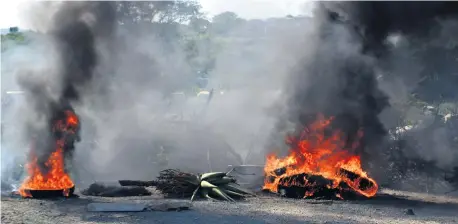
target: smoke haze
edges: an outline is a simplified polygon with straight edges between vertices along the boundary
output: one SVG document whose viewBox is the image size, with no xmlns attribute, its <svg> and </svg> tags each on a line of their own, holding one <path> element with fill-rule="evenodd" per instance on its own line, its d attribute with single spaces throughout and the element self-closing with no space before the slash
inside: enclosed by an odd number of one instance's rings
<svg viewBox="0 0 458 224">
<path fill-rule="evenodd" d="M 195 84 L 194 72 L 186 61 L 185 49 L 177 43 L 168 41 L 167 37 L 176 35 L 176 27 L 157 24 L 119 25 L 111 2 L 41 2 L 31 4 L 24 8 L 24 18 L 32 29 L 50 34 L 31 36 L 29 45 L 6 51 L 3 63 L 14 69 L 5 71 L 17 79 L 12 82 L 28 93 L 23 107 L 10 109 L 12 114 L 20 111 L 25 119 L 12 119 L 17 123 L 38 125 L 37 115 L 45 115 L 39 127 L 45 127 L 49 109 L 40 107 L 63 98 L 71 100 L 71 105 L 81 119 L 81 142 L 76 143 L 72 173 L 78 186 L 89 184 L 95 180 L 104 181 L 123 179 L 153 179 L 161 169 L 168 167 L 198 172 L 226 170 L 228 165 L 236 165 L 251 161 L 262 165 L 264 143 L 271 132 L 275 118 L 268 111 L 278 95 L 294 56 L 285 56 L 287 50 L 280 44 L 286 38 L 278 34 L 261 42 L 252 42 L 249 49 L 241 51 L 245 43 L 234 42 L 224 46 L 215 57 L 215 68 L 211 71 L 208 89 L 214 88 L 214 98 L 207 104 L 208 95 L 186 97 L 178 92 L 181 88 Z M 28 142 L 27 134 L 32 128 L 25 126 L 20 130 L 22 138 L 15 138 L 10 150 L 22 147 L 19 154 L 26 154 Z M 255 35 L 248 26 L 235 28 L 234 33 L 246 32 L 256 39 L 262 39 L 263 32 Z M 294 27 L 283 27 L 289 33 L 288 40 L 294 39 Z M 205 54 L 205 46 L 198 46 L 200 54 Z M 166 163 L 161 162 L 164 150 L 167 155 Z M 5 85 L 4 89 L 16 88 L 11 85 Z M 275 32 L 275 26 L 268 35 Z M 13 138 L 8 138 L 8 142 L 13 142 Z"/>
<path fill-rule="evenodd" d="M 434 61 L 427 59 L 427 54 L 411 57 L 419 48 L 438 45 L 456 37 L 453 31 L 456 24 L 452 3 L 430 3 L 360 2 L 330 2 L 316 3 L 314 17 L 273 22 L 276 26 L 248 32 L 255 28 L 241 26 L 232 31 L 240 33 L 247 32 L 254 38 L 250 44 L 234 41 L 222 47 L 215 57 L 214 67 L 210 74 L 209 89 L 214 88 L 213 99 L 207 104 L 207 97 L 187 97 L 176 92 L 195 82 L 193 70 L 187 61 L 184 47 L 163 37 L 176 35 L 176 27 L 147 24 L 131 26 L 119 25 L 112 2 L 40 2 L 31 4 L 24 9 L 25 18 L 34 29 L 51 34 L 46 36 L 38 35 L 26 46 L 19 46 L 2 54 L 2 72 L 18 79 L 5 82 L 2 74 L 2 89 L 14 89 L 18 83 L 27 93 L 27 104 L 10 109 L 11 122 L 44 126 L 50 109 L 40 107 L 64 98 L 72 101 L 72 105 L 81 120 L 81 142 L 76 144 L 74 178 L 81 185 L 97 180 L 140 179 L 154 179 L 160 169 L 167 167 L 197 172 L 226 170 L 227 165 L 247 163 L 263 164 L 266 152 L 286 153 L 283 142 L 286 132 L 298 130 L 315 118 L 317 113 L 336 117 L 334 126 L 343 130 L 351 141 L 362 127 L 364 132 L 363 141 L 357 152 L 362 155 L 365 165 L 378 182 L 393 184 L 403 162 L 391 156 L 396 153 L 390 147 L 389 130 L 398 126 L 401 114 L 411 119 L 423 120 L 425 125 L 431 118 L 416 107 L 403 108 L 411 93 L 417 88 L 417 80 L 423 76 L 421 66 L 446 67 L 448 72 L 457 71 L 448 61 Z M 457 151 L 447 142 L 443 128 L 436 128 L 421 138 L 419 143 L 407 140 L 408 147 L 402 149 L 402 153 L 410 160 L 418 159 L 431 162 L 437 167 L 448 170 L 458 161 Z M 19 133 L 7 130 L 4 135 L 9 151 L 19 154 L 27 152 L 27 133 L 31 127 L 21 126 Z M 199 54 L 207 54 L 205 46 L 198 46 Z M 168 156 L 163 165 L 164 150 Z"/>
</svg>

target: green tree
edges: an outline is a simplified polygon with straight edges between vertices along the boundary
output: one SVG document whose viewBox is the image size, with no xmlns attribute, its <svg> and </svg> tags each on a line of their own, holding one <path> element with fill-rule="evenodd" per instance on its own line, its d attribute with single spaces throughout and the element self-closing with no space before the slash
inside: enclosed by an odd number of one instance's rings
<svg viewBox="0 0 458 224">
<path fill-rule="evenodd" d="M 155 23 L 183 23 L 188 22 L 192 19 L 202 17 L 201 6 L 198 1 L 154 1 L 150 2 L 134 1 L 136 2 L 128 1 L 117 2 L 117 18 L 121 24 L 132 24 L 144 22 Z"/>
</svg>

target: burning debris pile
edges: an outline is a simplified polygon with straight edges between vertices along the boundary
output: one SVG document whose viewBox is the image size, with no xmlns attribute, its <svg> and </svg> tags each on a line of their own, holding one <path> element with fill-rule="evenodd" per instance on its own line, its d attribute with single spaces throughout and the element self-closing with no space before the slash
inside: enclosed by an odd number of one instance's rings
<svg viewBox="0 0 458 224">
<path fill-rule="evenodd" d="M 375 196 L 379 185 L 365 173 L 362 167 L 371 167 L 370 173 L 383 185 L 396 184 L 390 176 L 396 176 L 396 171 L 385 167 L 395 163 L 405 166 L 402 162 L 391 157 L 386 146 L 387 140 L 387 124 L 392 116 L 384 112 L 398 109 L 390 97 L 402 97 L 389 92 L 396 87 L 380 85 L 382 80 L 402 80 L 406 83 L 411 82 L 405 69 L 399 69 L 395 62 L 398 58 L 397 52 L 402 51 L 401 47 L 388 41 L 391 36 L 400 36 L 404 41 L 415 40 L 422 43 L 436 37 L 442 23 L 441 19 L 456 18 L 456 3 L 446 2 L 427 2 L 421 3 L 395 2 L 317 2 L 310 35 L 300 60 L 289 78 L 288 85 L 284 88 L 286 113 L 280 116 L 280 121 L 274 134 L 286 132 L 290 127 L 300 134 L 288 138 L 290 154 L 283 159 L 273 155 L 268 156 L 265 168 L 266 176 L 264 188 L 274 192 L 287 192 L 294 188 L 299 197 L 317 197 L 330 194 L 340 197 L 350 192 L 367 197 Z M 432 67 L 424 77 L 430 77 L 437 72 L 437 64 L 429 66 L 430 57 L 424 56 L 425 61 L 419 64 Z M 332 117 L 332 128 L 329 120 L 321 118 L 316 121 L 316 114 L 323 114 L 325 118 Z M 412 49 L 425 47 L 409 45 Z"/>
<path fill-rule="evenodd" d="M 68 197 L 72 195 L 74 190 L 74 184 L 69 175 L 65 163 L 66 158 L 70 157 L 73 152 L 75 141 L 79 140 L 79 120 L 77 116 L 71 109 L 59 111 L 51 121 L 50 127 L 51 139 L 44 145 L 36 144 L 44 139 L 36 139 L 44 136 L 36 136 L 30 150 L 29 161 L 26 166 L 29 175 L 22 184 L 19 190 L 19 194 L 24 197 L 33 197 L 35 198 L 53 196 L 64 196 Z M 48 147 L 47 152 L 51 152 L 50 155 L 37 157 L 36 147 Z M 39 161 L 39 157 L 41 159 L 48 157 L 46 161 Z"/>
<path fill-rule="evenodd" d="M 288 137 L 287 142 L 290 147 L 290 154 L 283 158 L 278 158 L 275 154 L 268 155 L 265 167 L 266 178 L 265 180 L 264 189 L 290 197 L 305 198 L 317 198 L 321 197 L 342 198 L 358 195 L 368 197 L 373 197 L 376 193 L 378 189 L 377 183 L 362 170 L 360 157 L 354 154 L 357 147 L 359 139 L 348 146 L 343 132 L 330 130 L 329 127 L 333 119 L 325 119 L 322 115 L 317 120 L 300 133 L 299 137 Z M 361 137 L 363 132 L 359 132 Z"/>
<path fill-rule="evenodd" d="M 284 89 L 286 113 L 274 132 L 284 133 L 290 123 L 295 133 L 287 137 L 286 141 L 289 151 L 288 157 L 282 158 L 269 154 L 266 160 L 264 189 L 287 196 L 305 198 L 341 198 L 348 199 L 354 196 L 373 197 L 378 189 L 378 184 L 363 170 L 377 150 L 375 149 L 384 138 L 386 132 L 378 117 L 384 108 L 389 106 L 388 97 L 378 87 L 376 76 L 376 63 L 370 52 L 365 50 L 365 37 L 348 21 L 328 4 L 319 2 L 316 9 L 309 41 L 314 45 L 305 51 L 302 61 L 298 64 Z"/>
</svg>

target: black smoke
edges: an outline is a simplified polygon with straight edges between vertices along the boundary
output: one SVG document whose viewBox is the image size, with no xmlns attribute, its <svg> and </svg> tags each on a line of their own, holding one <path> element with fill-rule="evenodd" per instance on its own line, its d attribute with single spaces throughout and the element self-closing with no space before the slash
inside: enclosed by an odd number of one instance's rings
<svg viewBox="0 0 458 224">
<path fill-rule="evenodd" d="M 33 153 L 38 157 L 38 161 L 42 171 L 46 173 L 46 162 L 50 154 L 56 150 L 56 140 L 64 138 L 66 142 L 63 149 L 67 168 L 73 154 L 75 141 L 79 141 L 79 125 L 74 134 L 56 131 L 55 126 L 56 122 L 67 118 L 65 111 L 70 111 L 74 113 L 74 104 L 81 103 L 83 93 L 94 78 L 99 60 L 96 46 L 98 41 L 106 41 L 113 33 L 115 25 L 115 8 L 112 2 L 62 2 L 54 15 L 48 30 L 44 35 L 51 40 L 55 49 L 55 55 L 43 55 L 43 57 L 55 58 L 53 70 L 45 74 L 35 71 L 25 71 L 19 78 L 19 83 L 25 91 L 30 109 L 30 117 L 27 123 L 27 135 L 31 142 Z"/>
<path fill-rule="evenodd" d="M 438 1 L 413 2 L 393 1 L 374 2 L 370 1 L 350 1 L 348 2 L 334 2 L 322 3 L 322 6 L 328 10 L 337 13 L 341 16 L 357 30 L 363 37 L 364 53 L 372 53 L 381 54 L 387 50 L 386 39 L 389 34 L 396 33 L 400 33 L 411 38 L 429 38 L 434 37 L 437 26 L 438 28 L 440 20 L 451 19 L 456 19 L 458 12 L 458 3 L 453 1 L 448 1 L 444 2 Z"/>
<path fill-rule="evenodd" d="M 379 160 L 380 150 L 384 150 L 384 143 L 386 139 L 387 131 L 379 118 L 380 113 L 390 107 L 388 95 L 381 90 L 377 79 L 385 69 L 389 68 L 390 59 L 393 55 L 387 41 L 388 36 L 396 33 L 401 34 L 407 38 L 426 39 L 433 37 L 441 19 L 449 19 L 458 16 L 458 2 L 394 2 L 376 1 L 372 2 L 356 1 L 348 2 L 323 2 L 317 3 L 314 19 L 314 33 L 309 39 L 307 49 L 291 78 L 286 94 L 289 98 L 288 105 L 287 120 L 297 126 L 295 130 L 300 131 L 317 118 L 317 114 L 335 117 L 332 128 L 340 129 L 347 135 L 349 145 L 358 135 L 358 131 L 362 130 L 364 134 L 360 146 L 355 153 L 361 155 L 363 162 L 368 163 Z"/>
</svg>

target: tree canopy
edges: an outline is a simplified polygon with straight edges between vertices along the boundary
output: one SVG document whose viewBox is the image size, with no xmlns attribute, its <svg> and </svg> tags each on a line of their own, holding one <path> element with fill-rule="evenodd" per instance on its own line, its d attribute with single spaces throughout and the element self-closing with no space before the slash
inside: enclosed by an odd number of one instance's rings
<svg viewBox="0 0 458 224">
<path fill-rule="evenodd" d="M 157 1 L 147 2 L 137 1 L 133 2 L 129 1 L 121 1 L 117 2 L 117 18 L 121 24 L 128 24 L 144 22 L 157 23 L 184 23 L 197 18 L 201 18 L 203 15 L 200 4 L 196 1 L 183 1 Z"/>
</svg>

